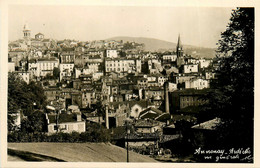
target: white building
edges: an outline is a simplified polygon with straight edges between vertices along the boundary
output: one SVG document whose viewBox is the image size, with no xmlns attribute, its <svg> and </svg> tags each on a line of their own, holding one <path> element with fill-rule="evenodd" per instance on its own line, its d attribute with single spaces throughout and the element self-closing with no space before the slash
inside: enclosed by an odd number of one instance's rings
<svg viewBox="0 0 260 168">
<path fill-rule="evenodd" d="M 60 71 L 60 79 L 61 81 L 63 77 L 68 76 L 72 76 L 73 73 L 74 63 L 61 63 L 59 67 Z"/>
<path fill-rule="evenodd" d="M 178 85 L 174 83 L 170 83 L 169 81 L 169 87 L 168 85 L 169 89 L 169 92 L 172 92 L 178 89 L 177 86 Z"/>
<path fill-rule="evenodd" d="M 164 84 L 168 79 L 168 78 L 163 76 L 159 76 L 158 78 L 158 82 L 159 86 L 163 86 Z"/>
<path fill-rule="evenodd" d="M 168 62 L 172 62 L 176 61 L 177 57 L 177 55 L 163 55 L 163 61 Z"/>
<path fill-rule="evenodd" d="M 130 72 L 128 73 L 136 72 L 140 73 L 141 71 L 141 60 L 133 59 L 109 59 L 105 60 L 105 68 L 106 72 L 115 72 L 119 73 L 124 72 Z"/>
<path fill-rule="evenodd" d="M 70 133 L 74 131 L 80 133 L 85 132 L 86 130 L 86 128 L 85 121 L 82 121 L 81 116 L 81 114 L 76 114 L 76 116 L 77 117 L 72 116 L 75 115 L 75 114 L 61 114 L 59 115 L 59 119 L 60 120 L 56 121 L 55 115 L 47 115 L 46 113 L 46 117 L 48 126 L 48 134 L 50 134 L 58 132 Z"/>
<path fill-rule="evenodd" d="M 185 81 L 185 89 L 193 88 L 196 89 L 200 90 L 205 88 L 209 88 L 209 84 L 208 80 L 200 79 L 193 79 L 189 81 Z"/>
<path fill-rule="evenodd" d="M 109 58 L 117 58 L 118 56 L 117 50 L 106 50 L 106 57 Z"/>
<path fill-rule="evenodd" d="M 8 62 L 8 72 L 14 72 L 15 70 L 15 62 Z"/>
<path fill-rule="evenodd" d="M 199 59 L 199 62 L 200 68 L 206 68 L 210 65 L 211 61 L 212 60 L 204 59 Z"/>
<path fill-rule="evenodd" d="M 30 80 L 29 73 L 30 72 L 21 71 L 17 71 L 17 73 L 28 85 Z"/>
<path fill-rule="evenodd" d="M 198 64 L 187 64 L 183 65 L 183 73 L 197 73 L 198 71 Z"/>
<path fill-rule="evenodd" d="M 150 72 L 150 74 L 157 74 L 163 70 L 163 68 L 160 61 L 157 59 L 150 59 L 152 60 L 148 60 L 148 68 Z"/>
<path fill-rule="evenodd" d="M 47 59 L 43 58 L 45 59 L 40 59 L 37 61 L 29 61 L 28 66 L 28 70 L 31 74 L 36 76 L 39 77 L 43 77 L 47 75 L 48 74 L 54 75 L 53 74 L 53 70 L 56 66 L 57 69 L 59 65 L 59 63 L 58 59 L 53 58 L 49 59 Z"/>
<path fill-rule="evenodd" d="M 205 72 L 205 77 L 207 80 L 211 79 L 215 79 L 215 77 L 216 73 L 212 72 Z"/>
</svg>

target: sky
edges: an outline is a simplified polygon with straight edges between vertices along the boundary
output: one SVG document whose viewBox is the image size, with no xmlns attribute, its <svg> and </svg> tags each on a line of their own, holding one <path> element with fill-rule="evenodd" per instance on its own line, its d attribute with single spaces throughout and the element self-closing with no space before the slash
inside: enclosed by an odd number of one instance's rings
<svg viewBox="0 0 260 168">
<path fill-rule="evenodd" d="M 50 38 L 59 40 L 66 39 L 73 39 L 83 41 L 102 40 L 113 37 L 119 36 L 142 37 L 154 38 L 171 42 L 177 42 L 178 35 L 180 34 L 182 43 L 188 45 L 215 48 L 217 42 L 220 38 L 220 34 L 225 30 L 231 16 L 232 8 L 212 7 L 157 7 L 135 6 L 85 6 L 37 5 L 10 5 L 8 12 L 8 35 L 9 41 L 13 41 L 23 37 L 23 27 L 26 23 L 31 31 L 31 37 L 40 32 L 44 34 L 46 38 Z"/>
</svg>

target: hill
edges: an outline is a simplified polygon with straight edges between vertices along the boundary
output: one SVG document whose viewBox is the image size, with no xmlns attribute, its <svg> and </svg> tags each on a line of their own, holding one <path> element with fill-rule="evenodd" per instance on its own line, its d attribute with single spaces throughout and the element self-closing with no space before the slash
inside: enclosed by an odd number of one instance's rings
<svg viewBox="0 0 260 168">
<path fill-rule="evenodd" d="M 111 144 L 99 143 L 8 143 L 8 147 L 9 161 L 19 160 L 25 160 L 29 161 L 28 159 L 28 155 L 33 159 L 37 159 L 45 161 L 56 161 L 79 162 L 126 162 L 126 149 Z M 155 162 L 157 161 L 147 156 L 146 156 L 130 151 L 129 156 L 130 162 Z"/>
<path fill-rule="evenodd" d="M 117 36 L 119 37 L 113 37 L 105 40 L 122 40 L 125 42 L 130 42 L 143 43 L 145 46 L 145 50 L 148 51 L 168 51 L 166 50 L 175 51 L 176 49 L 176 43 L 166 41 L 153 38 L 137 37 Z M 215 50 L 217 50 L 213 48 L 195 47 L 197 46 L 186 45 L 184 44 L 183 46 L 185 55 L 186 54 L 191 55 L 195 57 L 211 58 L 215 57 Z"/>
</svg>

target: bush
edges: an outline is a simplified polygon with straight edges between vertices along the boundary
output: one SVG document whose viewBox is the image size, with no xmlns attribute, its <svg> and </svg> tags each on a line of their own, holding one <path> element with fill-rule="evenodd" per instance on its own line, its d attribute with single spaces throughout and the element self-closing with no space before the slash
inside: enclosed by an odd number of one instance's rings
<svg viewBox="0 0 260 168">
<path fill-rule="evenodd" d="M 16 131 L 8 133 L 8 142 L 73 142 L 108 142 L 110 141 L 110 137 L 109 130 L 107 130 L 102 127 L 98 128 L 100 129 L 95 128 L 90 130 L 87 131 L 89 132 L 77 133 L 79 132 L 65 133 L 61 132 L 48 135 L 45 133 L 34 133 L 22 132 Z"/>
</svg>

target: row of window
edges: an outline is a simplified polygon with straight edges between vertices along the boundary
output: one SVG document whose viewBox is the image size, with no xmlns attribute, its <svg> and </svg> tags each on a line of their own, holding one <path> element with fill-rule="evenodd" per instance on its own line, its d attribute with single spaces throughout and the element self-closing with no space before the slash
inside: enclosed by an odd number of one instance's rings
<svg viewBox="0 0 260 168">
<path fill-rule="evenodd" d="M 201 102 L 191 102 L 185 103 L 185 102 L 181 104 L 183 108 L 184 107 L 191 106 L 196 106 L 204 104 Z"/>
<path fill-rule="evenodd" d="M 200 102 L 204 100 L 200 99 L 196 98 L 198 97 L 183 97 L 182 96 L 181 101 L 199 101 Z"/>
<path fill-rule="evenodd" d="M 107 71 L 126 71 L 128 70 L 124 68 L 120 69 L 122 68 L 116 68 L 118 69 L 114 68 L 107 68 Z"/>
</svg>

